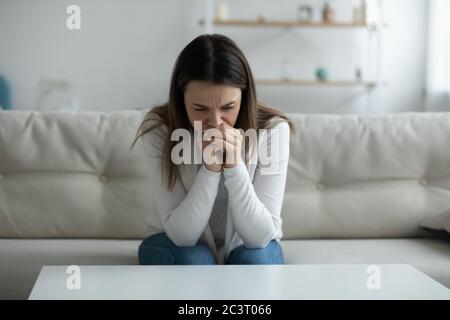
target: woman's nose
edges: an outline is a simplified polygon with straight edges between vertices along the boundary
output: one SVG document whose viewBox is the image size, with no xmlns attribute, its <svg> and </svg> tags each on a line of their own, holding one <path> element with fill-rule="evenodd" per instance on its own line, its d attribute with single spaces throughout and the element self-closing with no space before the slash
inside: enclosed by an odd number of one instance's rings
<svg viewBox="0 0 450 320">
<path fill-rule="evenodd" d="M 214 128 L 218 128 L 222 122 L 220 114 L 214 114 L 209 120 L 209 122 L 210 126 Z"/>
</svg>

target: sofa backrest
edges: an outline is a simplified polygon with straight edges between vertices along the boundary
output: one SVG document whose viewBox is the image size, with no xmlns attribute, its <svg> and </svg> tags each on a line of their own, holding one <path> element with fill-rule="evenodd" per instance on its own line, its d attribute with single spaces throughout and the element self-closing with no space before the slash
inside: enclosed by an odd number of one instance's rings
<svg viewBox="0 0 450 320">
<path fill-rule="evenodd" d="M 406 113 L 391 115 L 341 116 L 288 114 L 297 127 L 297 137 L 291 140 L 289 169 L 282 213 L 284 238 L 357 238 L 430 236 L 418 226 L 424 218 L 450 203 L 450 114 L 430 114 Z M 147 160 L 139 144 L 129 152 L 129 148 L 145 111 L 86 112 L 74 113 L 62 112 L 0 111 L 0 237 L 23 238 L 44 238 L 65 237 L 88 238 L 144 238 L 152 225 L 160 225 L 149 186 L 150 177 L 146 171 Z"/>
<path fill-rule="evenodd" d="M 433 236 L 419 227 L 423 219 L 450 204 L 450 113 L 397 113 L 399 114 L 343 115 L 310 115 L 288 114 L 297 126 L 297 137 L 291 140 L 289 167 L 283 208 L 284 238 L 360 238 Z"/>
<path fill-rule="evenodd" d="M 0 173 L 3 177 L 0 181 L 0 237 L 41 238 L 66 237 L 99 238 L 140 238 L 145 236 L 147 227 L 144 222 L 149 212 L 154 210 L 149 188 L 149 177 L 146 173 L 146 162 L 141 149 L 136 147 L 129 151 L 130 146 L 145 113 L 137 111 L 125 111 L 108 113 L 94 112 L 82 112 L 78 113 L 60 112 L 4 111 L 0 113 Z"/>
</svg>

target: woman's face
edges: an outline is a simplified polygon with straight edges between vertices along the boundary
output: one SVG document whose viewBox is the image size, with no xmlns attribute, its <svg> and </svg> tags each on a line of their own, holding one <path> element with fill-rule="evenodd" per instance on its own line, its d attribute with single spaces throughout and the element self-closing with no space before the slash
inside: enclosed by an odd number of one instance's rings
<svg viewBox="0 0 450 320">
<path fill-rule="evenodd" d="M 202 129 L 217 128 L 224 122 L 234 127 L 239 113 L 241 101 L 241 89 L 232 86 L 192 80 L 188 83 L 185 89 L 184 100 L 187 113 L 190 123 L 194 128 L 194 121 L 202 121 Z"/>
</svg>

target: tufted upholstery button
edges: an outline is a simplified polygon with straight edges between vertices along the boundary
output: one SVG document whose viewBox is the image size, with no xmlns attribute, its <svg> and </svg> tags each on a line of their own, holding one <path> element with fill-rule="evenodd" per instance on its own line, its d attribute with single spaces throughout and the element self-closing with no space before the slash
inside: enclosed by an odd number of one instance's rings
<svg viewBox="0 0 450 320">
<path fill-rule="evenodd" d="M 320 190 L 324 190 L 325 188 L 324 184 L 320 183 L 317 185 L 317 189 Z"/>
<path fill-rule="evenodd" d="M 108 179 L 107 176 L 103 175 L 101 176 L 100 177 L 100 181 L 103 183 L 107 182 Z"/>
<path fill-rule="evenodd" d="M 419 183 L 423 186 L 427 185 L 428 183 L 429 182 L 425 179 L 423 178 L 419 180 Z"/>
</svg>

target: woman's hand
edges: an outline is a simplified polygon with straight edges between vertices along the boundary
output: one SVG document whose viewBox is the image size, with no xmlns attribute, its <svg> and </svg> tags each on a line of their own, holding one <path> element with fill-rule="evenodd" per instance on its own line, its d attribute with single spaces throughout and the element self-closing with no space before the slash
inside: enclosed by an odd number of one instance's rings
<svg viewBox="0 0 450 320">
<path fill-rule="evenodd" d="M 223 149 L 225 150 L 224 159 L 224 168 L 230 168 L 234 167 L 239 164 L 242 160 L 242 156 L 241 151 L 243 138 L 241 132 L 237 129 L 228 124 L 229 123 L 224 122 L 219 128 L 220 128 L 222 132 L 222 136 L 224 137 L 223 142 Z"/>
<path fill-rule="evenodd" d="M 219 132 L 214 130 L 214 129 L 202 132 L 202 153 L 204 162 L 207 169 L 216 172 L 220 172 L 224 168 L 230 168 L 234 167 L 242 161 L 241 152 L 243 138 L 241 132 L 225 122 L 216 129 L 221 131 Z"/>
<path fill-rule="evenodd" d="M 205 131 L 204 129 L 201 136 L 202 138 L 202 155 L 205 166 L 208 170 L 215 172 L 219 172 L 223 170 L 224 156 L 224 150 L 221 143 L 217 142 L 223 139 L 217 138 L 214 134 L 214 130 L 208 131 L 205 135 Z"/>
</svg>

